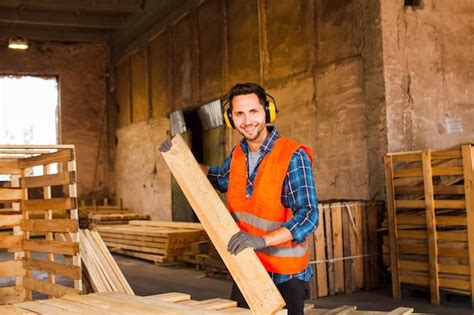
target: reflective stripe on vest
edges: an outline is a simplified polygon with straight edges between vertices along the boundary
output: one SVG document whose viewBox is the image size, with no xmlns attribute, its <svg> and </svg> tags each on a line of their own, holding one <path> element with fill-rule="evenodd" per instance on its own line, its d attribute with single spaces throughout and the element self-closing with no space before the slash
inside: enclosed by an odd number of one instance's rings
<svg viewBox="0 0 474 315">
<path fill-rule="evenodd" d="M 300 148 L 306 151 L 312 161 L 312 155 L 310 150 L 283 136 L 276 140 L 272 149 L 260 162 L 254 184 L 254 190 L 251 196 L 246 196 L 246 185 L 247 181 L 246 172 L 246 158 L 240 146 L 235 147 L 231 162 L 229 182 L 229 187 L 227 193 L 228 208 L 241 230 L 248 232 L 253 235 L 264 235 L 281 227 L 284 223 L 292 218 L 291 209 L 285 208 L 281 202 L 281 190 L 291 158 L 295 151 Z M 309 251 L 307 243 L 298 244 L 288 241 L 256 252 L 267 271 L 283 274 L 296 274 L 308 266 L 309 256 Z"/>
</svg>

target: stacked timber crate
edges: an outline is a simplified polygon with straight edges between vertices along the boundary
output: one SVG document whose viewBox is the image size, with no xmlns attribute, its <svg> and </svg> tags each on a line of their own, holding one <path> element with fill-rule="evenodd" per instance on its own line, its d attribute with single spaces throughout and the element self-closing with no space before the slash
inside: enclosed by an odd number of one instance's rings
<svg viewBox="0 0 474 315">
<path fill-rule="evenodd" d="M 379 288 L 379 254 L 377 237 L 378 215 L 383 209 L 383 203 L 367 201 L 344 201 L 342 202 L 320 202 L 318 206 L 319 212 L 319 224 L 317 229 L 314 233 L 314 243 L 310 244 L 314 249 L 312 259 L 313 268 L 315 276 L 310 288 L 311 297 L 314 298 L 343 293 L 349 294 L 360 289 L 368 289 Z"/>
<path fill-rule="evenodd" d="M 74 146 L 64 145 L 60 146 L 0 146 L 0 174 L 2 182 L 0 189 L 0 226 L 10 228 L 6 235 L 0 236 L 0 248 L 9 251 L 1 256 L 6 258 L 0 262 L 0 276 L 3 284 L 8 285 L 0 288 L 0 303 L 7 303 L 33 298 L 33 294 L 43 294 L 49 297 L 58 297 L 68 294 L 79 293 L 82 289 L 78 234 L 78 213 L 76 203 L 76 171 Z M 53 236 L 55 232 L 71 233 L 71 241 L 65 242 L 54 240 Z M 61 278 L 70 283 L 73 287 L 56 283 Z M 58 255 L 63 255 L 69 258 L 66 263 L 58 259 Z"/>
<path fill-rule="evenodd" d="M 200 224 L 196 223 L 176 222 L 148 221 L 131 221 L 126 225 L 102 226 L 94 226 L 99 233 L 111 252 L 122 254 L 151 261 L 158 264 L 165 263 L 176 262 L 185 252 L 189 251 L 193 242 L 208 240 L 208 236 Z"/>
<path fill-rule="evenodd" d="M 390 265 L 392 280 L 393 297 L 399 298 L 401 286 L 410 285 L 422 286 L 429 289 L 432 303 L 440 303 L 440 292 L 448 291 L 471 295 L 471 300 L 474 306 L 474 193 L 473 186 L 474 151 L 471 143 L 451 149 L 395 153 L 387 154 L 385 158 L 386 184 L 387 193 Z"/>
<path fill-rule="evenodd" d="M 79 212 L 80 228 L 92 228 L 96 225 L 113 225 L 128 224 L 129 221 L 134 220 L 150 220 L 150 216 L 146 214 L 142 214 L 136 213 L 129 209 L 123 208 L 121 203 L 118 205 L 113 205 L 109 204 L 108 199 L 105 198 L 102 205 L 98 205 L 94 198 L 92 205 L 86 205 L 84 201 L 81 201 Z"/>
</svg>

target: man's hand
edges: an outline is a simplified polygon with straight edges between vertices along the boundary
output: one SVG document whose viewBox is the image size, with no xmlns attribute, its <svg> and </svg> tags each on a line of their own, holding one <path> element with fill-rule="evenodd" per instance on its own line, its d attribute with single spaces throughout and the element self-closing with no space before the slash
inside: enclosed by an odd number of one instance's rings
<svg viewBox="0 0 474 315">
<path fill-rule="evenodd" d="M 244 249 L 248 247 L 252 248 L 256 250 L 262 249 L 266 247 L 266 243 L 263 237 L 259 236 L 253 236 L 248 233 L 243 231 L 239 231 L 239 232 L 235 234 L 231 237 L 227 246 L 228 251 L 232 254 L 236 255 Z"/>
<path fill-rule="evenodd" d="M 163 152 L 167 152 L 171 149 L 172 145 L 171 139 L 169 138 L 168 138 L 160 145 L 159 150 L 159 151 Z"/>
</svg>

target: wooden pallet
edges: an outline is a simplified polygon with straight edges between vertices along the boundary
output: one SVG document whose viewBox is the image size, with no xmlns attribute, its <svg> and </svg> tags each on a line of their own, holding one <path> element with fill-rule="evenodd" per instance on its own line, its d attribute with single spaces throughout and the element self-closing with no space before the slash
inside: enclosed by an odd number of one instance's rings
<svg viewBox="0 0 474 315">
<path fill-rule="evenodd" d="M 117 314 L 192 314 L 203 315 L 226 314 L 234 314 L 249 315 L 253 314 L 249 309 L 239 308 L 236 302 L 228 299 L 217 298 L 200 301 L 192 300 L 189 294 L 173 292 L 142 297 L 126 295 L 122 293 L 97 293 L 86 295 L 68 295 L 58 299 L 50 300 L 40 300 L 33 302 L 26 302 L 9 305 L 0 306 L 0 313 L 13 314 L 96 314 L 102 315 Z M 372 311 L 359 311 L 356 306 L 342 306 L 335 309 L 315 309 L 314 305 L 308 304 L 305 307 L 304 314 L 309 315 L 331 314 L 336 315 L 341 315 L 345 314 L 356 315 L 414 314 L 412 308 L 398 308 L 390 312 Z M 287 310 L 283 309 L 275 314 L 281 315 L 287 314 Z"/>
<path fill-rule="evenodd" d="M 74 145 L 62 145 L 60 146 L 0 146 L 0 174 L 8 174 L 11 179 L 0 188 L 0 203 L 3 207 L 0 211 L 0 226 L 12 228 L 8 235 L 0 236 L 0 247 L 11 252 L 10 260 L 0 261 L 0 277 L 14 277 L 15 279 L 11 286 L 0 288 L 0 303 L 19 301 L 26 299 L 32 300 L 33 292 L 41 293 L 51 297 L 80 292 L 82 288 L 78 235 L 78 214 L 76 202 L 76 170 Z M 71 242 L 54 241 L 53 234 L 58 232 L 71 233 Z M 57 284 L 56 279 L 60 277 L 70 279 L 74 283 L 73 287 Z M 58 254 L 70 257 L 70 264 L 65 264 L 55 259 Z M 41 175 L 32 176 L 34 170 L 40 170 Z M 55 216 L 54 213 L 61 213 L 62 217 Z M 37 274 L 33 278 L 33 270 Z M 46 277 L 47 281 L 39 280 Z"/>
<path fill-rule="evenodd" d="M 310 287 L 311 298 L 321 297 L 338 293 L 344 293 L 349 294 L 357 290 L 378 288 L 379 284 L 378 270 L 379 256 L 377 245 L 377 222 L 378 214 L 383 208 L 383 203 L 360 201 L 349 201 L 345 202 L 318 203 L 320 221 L 317 229 L 314 233 L 313 242 L 314 249 L 312 259 L 315 275 Z"/>
<path fill-rule="evenodd" d="M 440 304 L 440 289 L 456 290 L 470 295 L 474 306 L 474 191 L 473 187 L 474 151 L 470 143 L 453 149 L 394 153 L 385 156 L 385 165 L 387 196 L 390 261 L 393 295 L 396 299 L 400 297 L 400 284 L 409 284 L 430 287 L 431 302 Z"/>
<path fill-rule="evenodd" d="M 178 257 L 182 257 L 185 252 L 190 250 L 192 243 L 209 239 L 202 228 L 197 229 L 191 228 L 183 228 L 181 223 L 177 222 L 165 222 L 162 224 L 158 221 L 131 221 L 130 224 L 113 226 L 96 226 L 95 228 L 100 234 L 105 243 L 109 248 L 111 252 L 127 255 L 134 257 L 152 261 L 156 263 L 166 263 L 178 261 Z"/>
</svg>

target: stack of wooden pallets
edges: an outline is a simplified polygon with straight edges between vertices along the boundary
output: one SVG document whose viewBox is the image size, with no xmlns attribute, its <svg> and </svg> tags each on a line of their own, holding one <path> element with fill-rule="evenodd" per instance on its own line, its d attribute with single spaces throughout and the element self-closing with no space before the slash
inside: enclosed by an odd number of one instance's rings
<svg viewBox="0 0 474 315">
<path fill-rule="evenodd" d="M 315 272 L 314 280 L 311 284 L 311 294 L 313 298 L 342 293 L 349 294 L 363 288 L 368 289 L 377 288 L 379 284 L 378 270 L 379 258 L 377 239 L 377 222 L 378 214 L 383 208 L 383 203 L 366 201 L 347 201 L 345 202 L 320 202 L 318 206 L 319 210 L 319 225 L 314 234 L 314 253 L 312 260 Z"/>
<path fill-rule="evenodd" d="M 470 295 L 474 306 L 474 192 L 473 187 L 474 151 L 471 143 L 452 149 L 394 153 L 388 154 L 385 158 L 390 260 L 393 293 L 394 297 L 399 298 L 401 285 L 416 285 L 429 288 L 432 303 L 440 303 L 440 290 L 448 290 Z"/>
<path fill-rule="evenodd" d="M 128 225 L 104 226 L 95 226 L 95 228 L 100 234 L 105 243 L 109 248 L 111 252 L 122 254 L 134 257 L 152 261 L 156 263 L 163 263 L 176 262 L 187 251 L 189 251 L 192 243 L 200 241 L 208 240 L 207 234 L 199 223 L 149 221 L 130 221 Z"/>
<path fill-rule="evenodd" d="M 109 205 L 107 197 L 105 198 L 102 205 L 98 205 L 94 199 L 92 205 L 86 205 L 84 201 L 81 201 L 79 212 L 80 228 L 92 228 L 97 225 L 113 225 L 128 224 L 129 221 L 134 220 L 150 220 L 150 216 L 146 214 L 142 214 L 136 213 L 129 209 L 123 208 L 121 204 L 117 205 Z"/>
<path fill-rule="evenodd" d="M 0 191 L 0 203 L 3 207 L 0 211 L 0 226 L 12 228 L 8 235 L 0 236 L 0 248 L 8 250 L 10 255 L 8 260 L 0 261 L 0 275 L 8 286 L 0 288 L 0 302 L 13 302 L 32 298 L 33 292 L 41 293 L 50 297 L 59 297 L 66 294 L 79 293 L 82 288 L 78 235 L 78 217 L 76 201 L 75 151 L 73 145 L 63 145 L 59 146 L 0 146 L 0 173 L 8 181 Z M 54 240 L 53 233 L 71 233 L 71 240 L 67 242 Z M 57 254 L 69 257 L 68 263 L 57 260 Z M 74 284 L 68 285 L 58 284 L 57 281 L 60 277 Z M 62 213 L 68 217 L 57 218 L 52 215 L 56 212 Z M 54 189 L 59 190 L 61 197 L 51 195 Z M 40 192 L 40 194 L 30 194 L 32 189 Z M 32 238 L 34 234 L 42 237 Z M 14 281 L 8 282 L 8 277 Z"/>
</svg>

